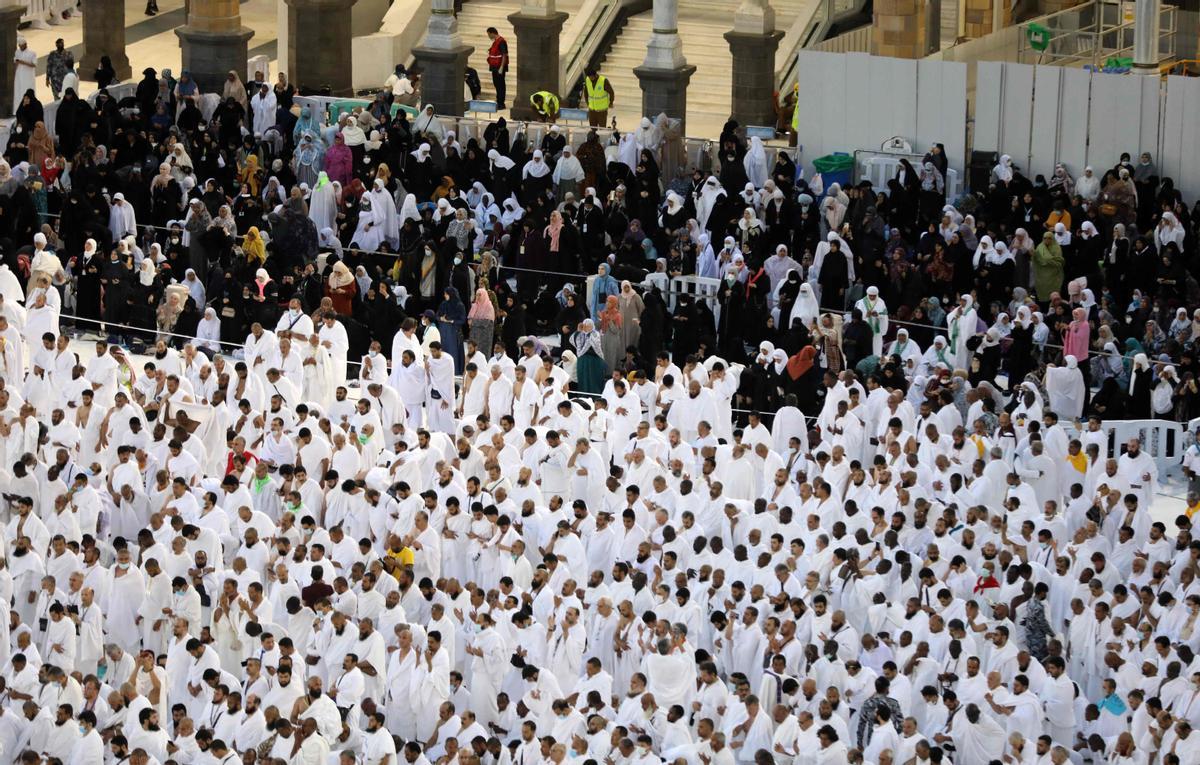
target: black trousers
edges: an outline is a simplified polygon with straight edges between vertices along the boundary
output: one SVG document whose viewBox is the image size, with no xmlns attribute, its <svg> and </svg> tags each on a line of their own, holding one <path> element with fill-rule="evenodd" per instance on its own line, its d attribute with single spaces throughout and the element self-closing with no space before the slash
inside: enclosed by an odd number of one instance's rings
<svg viewBox="0 0 1200 765">
<path fill-rule="evenodd" d="M 493 84 L 496 94 L 496 98 L 498 107 L 503 108 L 506 101 L 506 72 L 494 67 L 491 71 Z"/>
</svg>

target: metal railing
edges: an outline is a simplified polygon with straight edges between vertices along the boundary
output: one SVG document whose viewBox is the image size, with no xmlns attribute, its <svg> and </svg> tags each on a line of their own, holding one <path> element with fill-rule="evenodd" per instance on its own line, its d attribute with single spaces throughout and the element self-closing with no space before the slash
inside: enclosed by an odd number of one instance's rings
<svg viewBox="0 0 1200 765">
<path fill-rule="evenodd" d="M 1132 57 L 1135 25 L 1131 14 L 1125 12 L 1133 7 L 1133 2 L 1108 2 L 1104 0 L 1091 0 L 1080 5 L 1035 19 L 1021 25 L 1021 33 L 1018 38 L 1018 62 L 1025 63 L 1068 66 L 1090 65 L 1094 68 L 1101 68 L 1108 59 Z M 1177 9 L 1170 5 L 1163 5 L 1160 10 L 1159 60 L 1169 60 L 1175 56 L 1175 38 L 1177 27 Z M 1033 49 L 1029 39 L 1030 28 L 1036 24 L 1046 30 L 1047 44 L 1043 51 Z"/>
<path fill-rule="evenodd" d="M 617 0 L 599 0 L 593 5 L 585 4 L 584 9 L 587 13 L 578 35 L 568 50 L 561 55 L 560 85 L 564 90 L 564 94 L 581 79 L 588 64 L 592 59 L 605 38 L 608 30 L 619 16 L 621 5 Z"/>
<path fill-rule="evenodd" d="M 781 49 L 786 52 L 785 66 L 776 73 L 777 89 L 781 92 L 787 92 L 797 80 L 798 55 L 801 50 L 816 47 L 824 41 L 834 24 L 861 11 L 865 5 L 865 0 L 817 0 L 808 13 L 802 12 L 796 19 L 781 43 Z"/>
</svg>

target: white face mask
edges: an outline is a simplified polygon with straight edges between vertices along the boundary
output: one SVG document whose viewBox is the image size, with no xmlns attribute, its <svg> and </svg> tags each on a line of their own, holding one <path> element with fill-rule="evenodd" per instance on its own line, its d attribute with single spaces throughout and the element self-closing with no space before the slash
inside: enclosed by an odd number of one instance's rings
<svg viewBox="0 0 1200 765">
<path fill-rule="evenodd" d="M 370 350 L 369 352 L 369 356 L 373 358 L 377 356 L 378 352 L 375 350 Z"/>
</svg>

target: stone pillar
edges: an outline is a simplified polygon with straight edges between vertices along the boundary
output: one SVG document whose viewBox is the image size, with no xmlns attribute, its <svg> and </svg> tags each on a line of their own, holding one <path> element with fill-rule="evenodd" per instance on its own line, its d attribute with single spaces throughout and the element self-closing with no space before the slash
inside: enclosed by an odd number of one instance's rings
<svg viewBox="0 0 1200 765">
<path fill-rule="evenodd" d="M 969 39 L 979 38 L 1012 24 L 1012 8 L 1008 0 L 964 0 L 963 35 Z"/>
<path fill-rule="evenodd" d="M 775 29 L 775 14 L 767 0 L 744 0 L 735 13 L 733 30 L 724 35 L 732 53 L 732 83 L 731 94 L 732 116 L 740 125 L 769 126 L 776 124 L 774 105 L 775 55 L 784 33 Z"/>
<path fill-rule="evenodd" d="M 1160 36 L 1160 0 L 1136 0 L 1135 9 L 1134 49 L 1132 72 L 1140 74 L 1159 76 L 1158 67 L 1160 56 L 1159 40 Z"/>
<path fill-rule="evenodd" d="M 437 114 L 460 116 L 464 113 L 464 78 L 468 58 L 475 48 L 463 44 L 453 8 L 455 0 L 432 0 L 432 9 L 426 32 L 421 42 L 412 52 L 421 75 L 421 95 L 423 104 L 433 104 Z"/>
<path fill-rule="evenodd" d="M 872 55 L 904 58 L 919 58 L 925 55 L 925 17 L 923 0 L 874 0 L 872 40 L 871 51 Z"/>
<path fill-rule="evenodd" d="M 356 0 L 286 0 L 288 7 L 288 32 L 286 56 L 280 55 L 280 60 L 286 60 L 286 72 L 290 82 L 302 93 L 326 92 L 334 96 L 348 96 L 353 94 L 350 60 L 352 8 Z M 194 4 L 204 0 L 192 0 Z"/>
<path fill-rule="evenodd" d="M 99 64 L 102 56 L 108 55 L 119 80 L 128 80 L 131 76 L 131 67 L 126 51 L 125 7 L 123 0 L 93 0 L 88 6 L 87 22 L 83 24 L 83 50 L 78 69 L 80 80 L 93 80 L 95 70 Z"/>
<path fill-rule="evenodd" d="M 15 67 L 11 51 L 15 51 L 17 46 L 16 42 L 18 26 L 25 9 L 24 5 L 6 5 L 0 8 L 0 50 L 6 51 L 5 55 L 0 56 L 0 115 L 9 116 L 13 115 L 16 106 L 13 102 Z"/>
<path fill-rule="evenodd" d="M 569 14 L 555 11 L 555 0 L 527 0 L 518 12 L 507 17 L 513 27 L 516 47 L 516 87 L 511 99 L 511 114 L 514 119 L 531 120 L 536 119 L 536 114 L 530 103 L 530 96 L 534 93 L 543 90 L 559 95 L 560 101 L 565 101 L 565 94 L 560 92 L 559 71 L 560 32 Z M 514 50 L 510 47 L 510 61 Z"/>
<path fill-rule="evenodd" d="M 642 90 L 642 116 L 656 117 L 660 112 L 681 121 L 681 128 L 686 135 L 687 88 L 696 67 L 687 63 L 682 50 L 682 41 L 677 31 L 678 0 L 653 0 L 653 30 L 647 45 L 647 53 L 642 65 L 634 69 Z"/>
<path fill-rule="evenodd" d="M 174 30 L 181 43 L 182 68 L 190 71 L 192 78 L 203 92 L 222 92 L 228 72 L 233 69 L 243 81 L 247 78 L 247 45 L 254 32 L 241 24 L 239 0 L 190 0 L 187 25 Z"/>
</svg>

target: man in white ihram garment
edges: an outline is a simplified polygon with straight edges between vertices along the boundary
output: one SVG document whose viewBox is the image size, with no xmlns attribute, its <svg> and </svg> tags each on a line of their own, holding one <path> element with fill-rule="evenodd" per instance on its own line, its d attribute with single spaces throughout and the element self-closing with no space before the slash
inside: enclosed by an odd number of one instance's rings
<svg viewBox="0 0 1200 765">
<path fill-rule="evenodd" d="M 13 97 L 12 104 L 14 109 L 19 106 L 26 91 L 36 89 L 36 70 L 38 55 L 29 47 L 25 36 L 17 35 L 17 48 L 14 54 Z"/>
<path fill-rule="evenodd" d="M 440 341 L 430 345 L 430 355 L 425 361 L 428 386 L 426 394 L 426 412 L 428 420 L 426 424 L 429 429 L 445 433 L 454 433 L 453 411 L 454 407 L 454 364 L 451 356 L 443 351 Z"/>
<path fill-rule="evenodd" d="M 670 640 L 663 638 L 658 640 L 653 653 L 649 653 L 642 659 L 642 671 L 647 677 L 647 692 L 652 693 L 659 707 L 667 709 L 676 704 L 689 708 L 695 691 L 696 668 L 694 659 L 682 652 L 682 643 L 673 647 Z"/>
<path fill-rule="evenodd" d="M 880 296 L 878 287 L 872 285 L 866 289 L 866 293 L 863 298 L 856 302 L 854 307 L 861 312 L 864 321 L 872 329 L 872 354 L 880 357 L 883 347 L 883 340 L 888 331 L 889 324 L 886 304 Z"/>
</svg>

